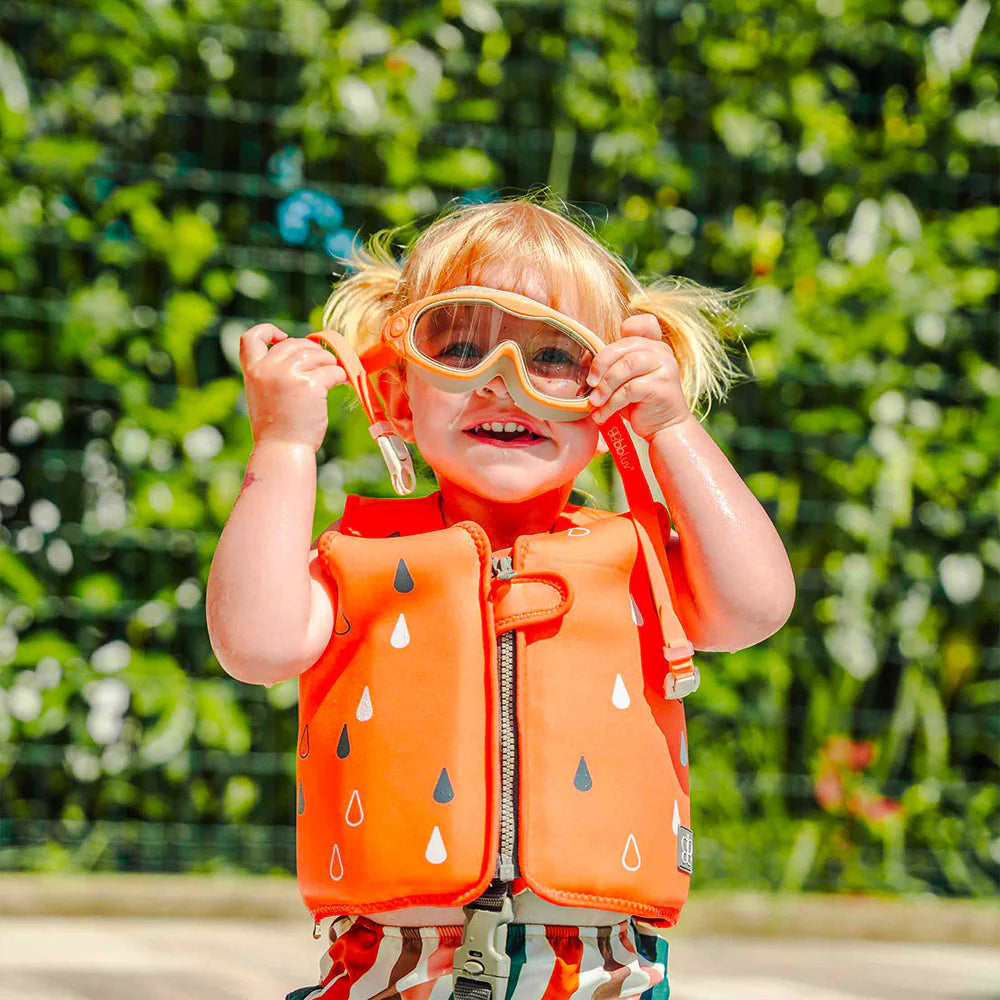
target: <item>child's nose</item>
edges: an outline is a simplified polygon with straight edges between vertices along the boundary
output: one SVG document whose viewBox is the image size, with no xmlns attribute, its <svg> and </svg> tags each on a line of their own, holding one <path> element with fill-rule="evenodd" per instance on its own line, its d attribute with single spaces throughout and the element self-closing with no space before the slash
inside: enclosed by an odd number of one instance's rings
<svg viewBox="0 0 1000 1000">
<path fill-rule="evenodd" d="M 476 390 L 477 393 L 486 394 L 487 392 L 491 393 L 495 396 L 506 397 L 510 397 L 506 384 L 501 375 L 496 375 L 480 388 Z"/>
</svg>

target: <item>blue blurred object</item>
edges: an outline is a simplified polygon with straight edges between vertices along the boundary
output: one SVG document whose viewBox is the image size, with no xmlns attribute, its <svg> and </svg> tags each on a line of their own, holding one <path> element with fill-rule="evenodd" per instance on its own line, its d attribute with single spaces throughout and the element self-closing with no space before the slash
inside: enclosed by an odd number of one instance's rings
<svg viewBox="0 0 1000 1000">
<path fill-rule="evenodd" d="M 324 241 L 324 251 L 332 257 L 343 258 L 348 258 L 357 245 L 357 233 L 346 229 L 342 229 L 327 236 Z"/>
<path fill-rule="evenodd" d="M 279 204 L 277 211 L 279 230 L 283 239 L 287 242 L 296 245 L 305 245 L 310 235 L 312 222 L 327 235 L 338 229 L 343 221 L 343 212 L 337 201 L 330 195 L 305 189 L 301 189 L 292 193 Z"/>
<path fill-rule="evenodd" d="M 483 204 L 494 201 L 498 196 L 499 193 L 488 187 L 480 187 L 471 189 L 463 194 L 459 200 L 461 204 Z"/>
<path fill-rule="evenodd" d="M 302 168 L 304 161 L 304 155 L 302 149 L 292 144 L 286 144 L 268 159 L 268 177 L 275 184 L 287 190 L 294 188 L 302 180 Z"/>
</svg>

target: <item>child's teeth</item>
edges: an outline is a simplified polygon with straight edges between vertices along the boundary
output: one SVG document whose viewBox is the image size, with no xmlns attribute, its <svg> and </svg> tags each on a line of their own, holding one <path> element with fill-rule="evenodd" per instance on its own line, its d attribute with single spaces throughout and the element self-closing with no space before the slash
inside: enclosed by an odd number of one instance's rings
<svg viewBox="0 0 1000 1000">
<path fill-rule="evenodd" d="M 523 428 L 518 424 L 509 422 L 504 425 L 503 430 L 507 433 L 514 433 L 519 431 L 523 431 Z"/>
<path fill-rule="evenodd" d="M 489 425 L 491 431 L 496 432 L 503 432 L 504 428 L 504 424 L 498 422 L 494 422 Z"/>
</svg>

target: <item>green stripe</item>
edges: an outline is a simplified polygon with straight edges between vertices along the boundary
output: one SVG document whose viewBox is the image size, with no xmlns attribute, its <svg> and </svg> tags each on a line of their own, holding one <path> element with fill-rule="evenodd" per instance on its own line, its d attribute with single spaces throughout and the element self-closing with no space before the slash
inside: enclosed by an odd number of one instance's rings
<svg viewBox="0 0 1000 1000">
<path fill-rule="evenodd" d="M 668 943 L 662 936 L 641 933 L 633 920 L 632 924 L 637 950 L 642 956 L 652 962 L 662 963 L 664 971 L 664 976 L 661 982 L 641 993 L 638 1000 L 668 1000 L 670 993 L 668 974 Z"/>
<path fill-rule="evenodd" d="M 507 930 L 507 951 L 511 960 L 510 975 L 508 982 L 506 994 L 506 1000 L 510 1000 L 516 988 L 518 980 L 525 962 L 525 926 L 521 924 L 509 924 Z"/>
</svg>

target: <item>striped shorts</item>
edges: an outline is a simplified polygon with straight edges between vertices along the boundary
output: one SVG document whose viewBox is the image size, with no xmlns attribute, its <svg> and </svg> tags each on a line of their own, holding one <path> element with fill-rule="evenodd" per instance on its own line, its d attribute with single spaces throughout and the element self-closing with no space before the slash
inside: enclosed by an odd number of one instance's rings
<svg viewBox="0 0 1000 1000">
<path fill-rule="evenodd" d="M 618 924 L 600 927 L 509 923 L 506 948 L 512 962 L 505 1000 L 607 1000 L 637 996 L 644 1000 L 668 1000 L 667 943 L 659 936 L 640 933 L 631 917 Z M 462 926 L 404 927 L 382 925 L 362 915 L 347 915 L 336 918 L 330 930 L 331 945 L 321 962 L 321 983 L 290 992 L 284 1000 L 452 1000 L 452 965 L 455 948 L 461 942 Z"/>
</svg>

